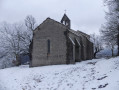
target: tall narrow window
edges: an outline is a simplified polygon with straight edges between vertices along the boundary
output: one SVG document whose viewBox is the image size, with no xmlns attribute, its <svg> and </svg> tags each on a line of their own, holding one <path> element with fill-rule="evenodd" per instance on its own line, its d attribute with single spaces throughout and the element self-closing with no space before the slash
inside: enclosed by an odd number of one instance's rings
<svg viewBox="0 0 119 90">
<path fill-rule="evenodd" d="M 49 55 L 50 53 L 50 40 L 48 38 L 47 43 L 48 47 L 47 45 L 48 49 L 47 50 L 49 51 L 47 51 Z"/>
</svg>

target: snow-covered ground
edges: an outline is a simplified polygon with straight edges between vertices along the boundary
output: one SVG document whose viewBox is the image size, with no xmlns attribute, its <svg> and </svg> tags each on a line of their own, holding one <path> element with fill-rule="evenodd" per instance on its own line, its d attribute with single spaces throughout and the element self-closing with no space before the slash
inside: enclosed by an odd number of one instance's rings
<svg viewBox="0 0 119 90">
<path fill-rule="evenodd" d="M 109 59 L 98 59 L 85 61 L 71 65 L 73 64 L 67 65 L 58 65 L 46 66 L 30 68 L 27 66 L 11 67 L 13 68 L 1 69 L 0 72 L 0 90 L 119 90 L 119 57 L 115 58 Z"/>
</svg>

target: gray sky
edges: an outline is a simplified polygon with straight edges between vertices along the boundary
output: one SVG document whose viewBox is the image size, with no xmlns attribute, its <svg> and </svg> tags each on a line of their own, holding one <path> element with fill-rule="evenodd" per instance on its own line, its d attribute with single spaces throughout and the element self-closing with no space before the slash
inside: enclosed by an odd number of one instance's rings
<svg viewBox="0 0 119 90">
<path fill-rule="evenodd" d="M 64 13 L 65 8 L 67 11 L 67 16 L 70 18 L 71 22 L 71 28 L 75 30 L 79 30 L 84 32 L 88 34 L 95 33 L 99 34 L 99 30 L 102 23 L 103 24 L 105 21 L 104 17 L 105 17 L 103 2 L 103 0 L 0 0 L 0 22 L 6 21 L 7 22 L 12 23 L 16 22 L 23 21 L 27 15 L 31 15 L 36 18 L 38 24 L 39 24 L 48 17 L 49 17 L 55 20 L 60 21 Z"/>
</svg>

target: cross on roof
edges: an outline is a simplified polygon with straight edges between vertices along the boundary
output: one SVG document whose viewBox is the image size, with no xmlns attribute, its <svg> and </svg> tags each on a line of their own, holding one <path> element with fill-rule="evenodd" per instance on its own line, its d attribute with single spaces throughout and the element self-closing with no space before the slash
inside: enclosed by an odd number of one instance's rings
<svg viewBox="0 0 119 90">
<path fill-rule="evenodd" d="M 66 15 L 66 11 L 67 11 L 66 9 L 64 10 L 65 12 Z"/>
</svg>

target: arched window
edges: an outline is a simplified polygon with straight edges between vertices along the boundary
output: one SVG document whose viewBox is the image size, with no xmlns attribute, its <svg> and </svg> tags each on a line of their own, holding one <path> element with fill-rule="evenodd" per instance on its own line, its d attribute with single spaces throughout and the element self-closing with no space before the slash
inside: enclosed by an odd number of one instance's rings
<svg viewBox="0 0 119 90">
<path fill-rule="evenodd" d="M 48 38 L 47 43 L 47 51 L 48 49 L 47 53 L 50 54 L 50 40 Z"/>
</svg>

